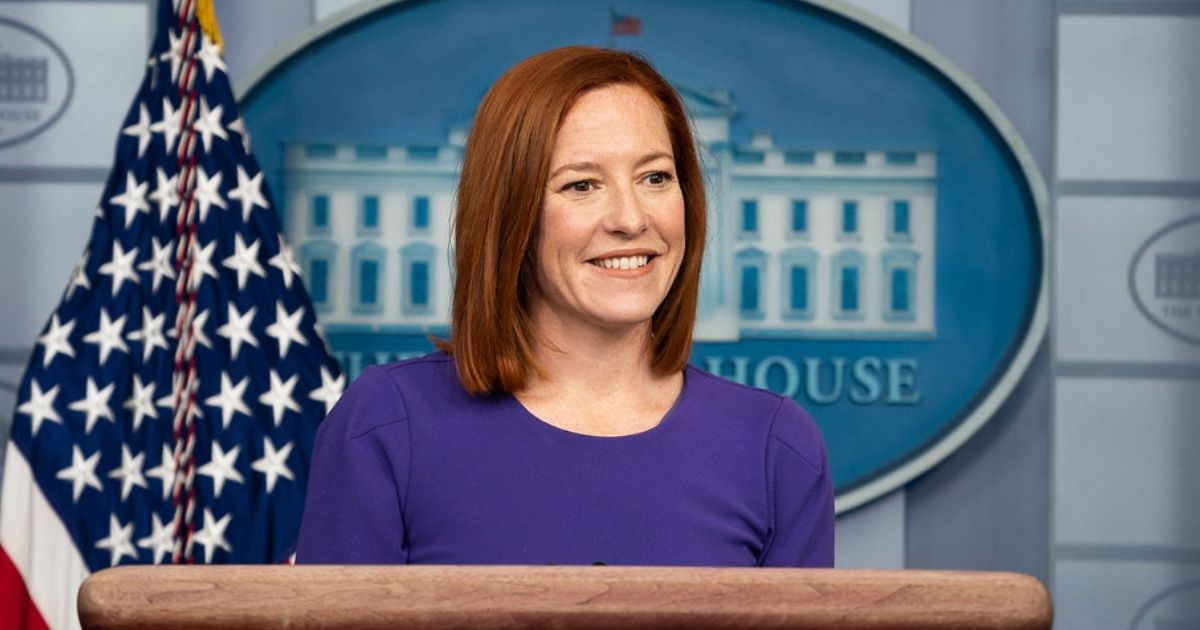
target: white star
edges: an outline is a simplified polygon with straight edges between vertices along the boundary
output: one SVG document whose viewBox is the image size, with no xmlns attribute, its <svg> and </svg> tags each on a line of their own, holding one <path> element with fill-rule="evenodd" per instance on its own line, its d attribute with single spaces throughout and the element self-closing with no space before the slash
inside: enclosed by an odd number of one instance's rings
<svg viewBox="0 0 1200 630">
<path fill-rule="evenodd" d="M 223 450 L 218 441 L 214 440 L 212 446 L 212 459 L 197 470 L 198 474 L 212 477 L 214 486 L 214 497 L 219 498 L 226 481 L 233 481 L 239 483 L 244 483 L 244 479 L 235 467 L 236 459 L 240 451 L 240 445 L 235 446 L 232 450 L 227 453 Z"/>
<path fill-rule="evenodd" d="M 207 35 L 203 35 L 201 49 L 197 55 L 203 66 L 206 77 L 206 81 L 211 82 L 213 73 L 217 69 L 227 72 L 227 68 L 220 55 L 220 49 Z"/>
<path fill-rule="evenodd" d="M 156 171 L 157 186 L 154 191 L 149 194 L 149 199 L 157 204 L 161 221 L 166 221 L 172 208 L 180 204 L 178 193 L 178 175 L 172 176 L 168 178 L 165 171 L 160 167 Z"/>
<path fill-rule="evenodd" d="M 277 479 L 281 476 L 294 481 L 294 475 L 287 465 L 286 461 L 292 451 L 294 444 L 290 442 L 277 451 L 269 437 L 264 436 L 264 456 L 260 459 L 253 461 L 251 468 L 266 475 L 266 485 L 268 493 L 272 492 Z"/>
<path fill-rule="evenodd" d="M 226 203 L 219 191 L 222 178 L 222 173 L 218 171 L 211 178 L 202 166 L 197 171 L 198 177 L 194 191 L 194 198 L 199 205 L 200 223 L 205 222 L 210 206 L 216 206 L 223 209 L 227 208 Z"/>
<path fill-rule="evenodd" d="M 152 134 L 149 111 L 144 103 L 139 103 L 139 118 L 137 123 L 124 128 L 123 134 L 137 137 L 138 141 L 138 158 L 140 159 L 144 154 L 146 149 L 150 142 Z"/>
<path fill-rule="evenodd" d="M 272 408 L 275 427 L 280 426 L 286 408 L 298 413 L 301 412 L 301 408 L 295 401 L 293 397 L 293 391 L 300 375 L 294 375 L 286 381 L 282 381 L 277 372 L 273 369 L 269 372 L 270 382 L 270 389 L 259 396 L 259 402 Z"/>
<path fill-rule="evenodd" d="M 90 250 L 86 250 L 75 268 L 70 282 L 66 290 L 64 301 L 69 301 L 74 293 L 75 289 L 80 287 L 87 289 L 91 289 L 91 283 L 86 271 L 86 265 L 90 254 Z"/>
<path fill-rule="evenodd" d="M 37 339 L 37 343 L 44 346 L 43 361 L 43 368 L 47 367 L 56 355 L 60 353 L 71 358 L 75 358 L 75 353 L 69 339 L 75 325 L 75 320 L 70 320 L 60 326 L 58 314 L 54 313 L 48 330 Z"/>
<path fill-rule="evenodd" d="M 122 462 L 120 468 L 112 470 L 109 474 L 109 478 L 121 480 L 121 500 L 125 501 L 133 486 L 138 486 L 142 488 L 147 488 L 147 483 L 142 471 L 145 452 L 135 457 L 130 452 L 128 445 L 122 443 Z"/>
<path fill-rule="evenodd" d="M 77 503 L 85 487 L 91 487 L 103 493 L 103 486 L 95 474 L 95 469 L 101 454 L 100 449 L 85 460 L 78 445 L 73 445 L 72 458 L 72 465 L 56 472 L 56 479 L 71 481 L 73 485 L 73 501 Z"/>
<path fill-rule="evenodd" d="M 251 212 L 255 206 L 259 206 L 266 210 L 269 206 L 262 192 L 263 172 L 259 172 L 251 179 L 243 167 L 239 164 L 237 170 L 238 186 L 228 193 L 228 198 L 239 201 L 243 211 L 243 220 L 248 222 Z"/>
<path fill-rule="evenodd" d="M 170 60 L 171 66 L 171 76 L 173 82 L 179 77 L 179 69 L 181 65 L 183 57 L 183 52 L 182 48 L 184 39 L 182 33 L 177 36 L 174 31 L 168 29 L 169 45 L 166 52 L 160 55 L 160 59 Z"/>
<path fill-rule="evenodd" d="M 112 259 L 99 267 L 99 273 L 112 276 L 112 295 L 116 296 L 122 284 L 126 279 L 138 284 L 139 278 L 133 267 L 133 263 L 138 255 L 138 250 L 136 246 L 127 252 L 123 248 L 119 241 L 114 241 Z"/>
<path fill-rule="evenodd" d="M 164 278 L 175 279 L 175 274 L 172 247 L 160 245 L 157 236 L 152 236 L 153 253 L 150 258 L 137 265 L 138 271 L 152 271 L 152 291 L 157 292 L 161 282 Z"/>
<path fill-rule="evenodd" d="M 121 194 L 110 198 L 109 203 L 124 207 L 124 226 L 127 230 L 135 218 L 135 213 L 149 214 L 150 209 L 146 199 L 149 182 L 143 182 L 139 183 L 133 173 L 127 173 L 125 191 Z"/>
<path fill-rule="evenodd" d="M 31 387 L 29 398 L 17 407 L 17 413 L 23 413 L 30 416 L 32 420 L 32 435 L 35 439 L 42 423 L 47 420 L 61 424 L 62 420 L 54 407 L 54 402 L 60 387 L 57 383 L 47 391 L 43 392 L 40 386 L 36 380 L 31 379 L 30 383 Z"/>
<path fill-rule="evenodd" d="M 249 135 L 245 127 L 244 120 L 240 117 L 231 122 L 227 127 L 227 129 L 235 132 L 240 135 L 244 152 L 248 156 L 251 152 L 251 143 Z"/>
<path fill-rule="evenodd" d="M 299 307 L 295 312 L 288 314 L 281 301 L 277 301 L 276 308 L 276 322 L 266 327 L 266 334 L 276 338 L 280 347 L 280 357 L 283 358 L 287 355 L 291 342 L 295 342 L 301 345 L 307 345 L 306 339 L 299 331 L 299 326 L 304 314 L 304 307 Z"/>
<path fill-rule="evenodd" d="M 209 508 L 204 508 L 204 528 L 194 534 L 192 540 L 197 544 L 205 546 L 205 564 L 211 564 L 215 550 L 219 547 L 227 552 L 232 551 L 230 544 L 225 540 L 224 533 L 229 524 L 232 514 L 227 514 L 218 521 L 214 521 L 213 514 Z"/>
<path fill-rule="evenodd" d="M 154 564 L 161 564 L 163 559 L 171 556 L 174 546 L 173 526 L 165 526 L 157 513 L 152 512 L 152 526 L 153 530 L 151 534 L 137 541 L 137 546 L 151 551 Z"/>
<path fill-rule="evenodd" d="M 261 244 L 261 240 L 255 240 L 248 247 L 240 234 L 235 234 L 235 253 L 222 261 L 223 266 L 237 272 L 238 284 L 238 291 L 243 290 L 248 276 L 252 273 L 265 279 L 267 274 L 258 260 L 258 251 Z"/>
<path fill-rule="evenodd" d="M 189 282 L 191 290 L 198 290 L 204 279 L 207 276 L 218 279 L 218 274 L 211 261 L 213 255 L 218 241 L 214 239 L 205 246 L 200 248 L 197 239 L 192 242 L 193 253 L 192 274 Z"/>
<path fill-rule="evenodd" d="M 153 316 L 150 307 L 142 306 L 142 325 L 141 329 L 131 332 L 128 336 L 131 341 L 143 341 L 143 361 L 147 363 L 155 347 L 166 350 L 168 346 L 162 330 L 164 324 L 165 314 L 160 312 L 157 316 Z"/>
<path fill-rule="evenodd" d="M 229 425 L 234 413 L 239 412 L 248 417 L 252 417 L 251 411 L 245 404 L 243 399 L 245 391 L 249 383 L 249 377 L 242 378 L 237 385 L 233 385 L 231 380 L 226 372 L 222 371 L 220 393 L 209 397 L 204 401 L 207 405 L 221 408 L 223 429 L 228 429 Z"/>
<path fill-rule="evenodd" d="M 165 151 L 169 154 L 172 150 L 176 140 L 182 133 L 182 121 L 183 107 L 177 110 L 173 108 L 172 104 L 169 98 L 163 97 L 163 114 L 162 118 L 151 125 L 150 129 L 155 132 L 164 134 Z"/>
<path fill-rule="evenodd" d="M 109 399 L 114 391 L 115 382 L 102 389 L 98 389 L 93 379 L 89 376 L 86 382 L 86 388 L 87 392 L 85 397 L 68 405 L 69 409 L 85 413 L 86 417 L 85 435 L 90 433 L 98 419 L 102 417 L 111 422 L 116 422 L 109 404 Z"/>
<path fill-rule="evenodd" d="M 223 105 L 218 105 L 210 111 L 206 98 L 202 96 L 200 100 L 200 112 L 192 127 L 200 134 L 206 152 L 211 151 L 212 141 L 214 135 L 228 142 L 228 135 L 221 122 L 223 110 Z"/>
<path fill-rule="evenodd" d="M 99 345 L 100 358 L 99 362 L 102 367 L 112 350 L 116 349 L 128 354 L 129 348 L 122 336 L 123 330 L 127 316 L 123 314 L 115 320 L 111 320 L 106 309 L 101 308 L 101 320 L 97 330 L 84 336 L 83 342 Z"/>
<path fill-rule="evenodd" d="M 153 401 L 156 384 L 152 381 L 144 385 L 139 375 L 134 375 L 134 391 L 124 403 L 122 408 L 133 411 L 133 428 L 135 432 L 140 429 L 140 425 L 145 417 L 157 420 L 157 413 Z"/>
<path fill-rule="evenodd" d="M 151 551 L 154 564 L 161 564 L 163 559 L 171 556 L 174 546 L 173 526 L 165 526 L 157 513 L 152 512 L 152 526 L 153 530 L 151 534 L 137 541 L 138 546 Z"/>
<path fill-rule="evenodd" d="M 145 472 L 147 475 L 157 478 L 161 481 L 162 487 L 162 496 L 165 501 L 170 494 L 173 487 L 176 468 L 173 452 L 168 446 L 162 445 L 162 458 L 159 465 Z"/>
<path fill-rule="evenodd" d="M 110 528 L 109 535 L 96 543 L 94 548 L 110 550 L 110 566 L 115 566 L 119 563 L 121 558 L 127 555 L 136 560 L 137 553 L 132 544 L 133 522 L 123 526 L 115 515 L 110 515 Z"/>
<path fill-rule="evenodd" d="M 326 366 L 321 365 L 321 377 L 322 383 L 320 387 L 312 390 L 310 394 L 310 398 L 317 401 L 323 402 L 325 406 L 325 413 L 328 414 L 343 393 L 345 382 L 345 375 L 339 375 L 335 380 Z"/>
<path fill-rule="evenodd" d="M 291 251 L 291 250 L 281 236 L 279 242 L 280 249 L 278 253 L 267 262 L 269 264 L 279 269 L 284 279 L 285 287 L 290 289 L 293 275 L 300 276 L 300 268 Z"/>
<path fill-rule="evenodd" d="M 251 325 L 256 312 L 256 307 L 252 307 L 244 314 L 239 313 L 235 305 L 231 301 L 228 305 L 228 315 L 227 322 L 216 330 L 217 334 L 227 338 L 231 346 L 231 359 L 236 361 L 242 342 L 258 348 L 257 340 L 251 330 Z"/>
<path fill-rule="evenodd" d="M 193 340 L 197 343 L 211 349 L 212 345 L 211 341 L 207 336 L 205 330 L 207 320 L 209 316 L 209 311 L 205 310 L 197 313 L 193 319 L 191 329 Z"/>
</svg>

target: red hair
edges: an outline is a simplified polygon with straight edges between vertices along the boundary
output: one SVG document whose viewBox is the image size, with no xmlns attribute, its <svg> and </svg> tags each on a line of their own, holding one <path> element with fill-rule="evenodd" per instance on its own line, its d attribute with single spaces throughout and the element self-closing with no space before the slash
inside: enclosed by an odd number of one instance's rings
<svg viewBox="0 0 1200 630">
<path fill-rule="evenodd" d="M 439 347 L 455 355 L 459 378 L 466 389 L 475 394 L 519 391 L 538 368 L 534 356 L 535 337 L 528 311 L 529 292 L 535 286 L 533 253 L 550 162 L 557 134 L 567 113 L 584 92 L 611 85 L 629 85 L 643 88 L 660 106 L 672 144 L 677 175 L 685 206 L 685 250 L 679 272 L 651 321 L 651 368 L 660 375 L 682 371 L 691 350 L 706 227 L 706 206 L 703 174 L 684 104 L 666 80 L 644 58 L 622 51 L 585 47 L 567 47 L 544 52 L 522 61 L 503 74 L 486 94 L 477 111 L 465 149 L 455 215 L 455 280 L 450 341 L 438 341 Z"/>
</svg>

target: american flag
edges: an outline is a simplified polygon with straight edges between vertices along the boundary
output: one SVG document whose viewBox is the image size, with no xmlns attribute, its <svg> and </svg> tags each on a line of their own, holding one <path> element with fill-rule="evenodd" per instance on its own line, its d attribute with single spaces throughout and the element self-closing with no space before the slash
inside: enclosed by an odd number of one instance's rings
<svg viewBox="0 0 1200 630">
<path fill-rule="evenodd" d="M 157 32 L 144 80 L 118 135 L 115 163 L 94 216 L 90 242 L 36 345 L 20 386 L 0 499 L 0 627 L 77 627 L 74 595 L 88 573 L 114 565 L 137 563 L 268 563 L 287 559 L 297 533 L 315 427 L 340 395 L 344 381 L 323 340 L 295 258 L 287 246 L 233 96 L 206 0 L 159 0 Z"/>
<path fill-rule="evenodd" d="M 610 9 L 611 25 L 611 35 L 639 35 L 641 27 L 641 19 L 632 15 L 618 13 Z"/>
</svg>

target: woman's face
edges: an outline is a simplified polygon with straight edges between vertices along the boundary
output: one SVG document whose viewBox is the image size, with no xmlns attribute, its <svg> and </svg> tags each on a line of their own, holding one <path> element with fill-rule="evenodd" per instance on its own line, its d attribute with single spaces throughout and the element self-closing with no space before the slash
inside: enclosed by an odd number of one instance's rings
<svg viewBox="0 0 1200 630">
<path fill-rule="evenodd" d="M 559 131 L 553 151 L 537 241 L 537 290 L 531 293 L 531 310 L 536 322 L 549 315 L 565 326 L 583 325 L 612 329 L 648 323 L 669 289 L 679 269 L 685 246 L 684 200 L 677 179 L 671 141 L 659 104 L 643 89 L 627 85 L 612 85 L 584 93 L 569 111 Z"/>
</svg>

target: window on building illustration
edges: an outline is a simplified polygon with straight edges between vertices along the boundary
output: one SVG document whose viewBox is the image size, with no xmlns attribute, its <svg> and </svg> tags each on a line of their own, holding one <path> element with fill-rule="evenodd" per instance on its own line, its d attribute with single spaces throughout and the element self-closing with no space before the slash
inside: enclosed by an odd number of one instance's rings
<svg viewBox="0 0 1200 630">
<path fill-rule="evenodd" d="M 757 234 L 759 226 L 758 204 L 757 200 L 751 199 L 741 200 L 740 230 L 744 235 Z"/>
<path fill-rule="evenodd" d="M 910 286 L 910 270 L 902 268 L 897 268 L 892 270 L 891 275 L 891 311 L 894 313 L 905 313 L 911 311 L 910 298 L 909 292 Z"/>
<path fill-rule="evenodd" d="M 305 146 L 305 155 L 310 158 L 331 158 L 336 157 L 337 150 L 335 145 L 331 144 L 322 144 L 314 143 Z"/>
<path fill-rule="evenodd" d="M 359 262 L 359 303 L 365 306 L 375 306 L 378 302 L 379 263 L 374 260 L 363 260 Z"/>
<path fill-rule="evenodd" d="M 410 266 L 410 300 L 412 305 L 418 307 L 428 307 L 429 303 L 429 263 L 422 261 L 414 261 Z"/>
<path fill-rule="evenodd" d="M 434 266 L 437 250 L 433 245 L 426 243 L 413 243 L 401 249 L 401 276 L 402 280 L 401 293 L 401 308 L 405 314 L 428 314 L 433 312 L 433 305 L 435 286 Z"/>
<path fill-rule="evenodd" d="M 851 166 L 866 164 L 866 156 L 865 152 L 859 151 L 837 151 L 834 155 L 834 163 L 838 165 Z"/>
<path fill-rule="evenodd" d="M 808 230 L 808 205 L 807 200 L 801 200 L 797 199 L 792 201 L 791 210 L 791 232 L 794 234 L 805 234 Z"/>
<path fill-rule="evenodd" d="M 363 160 L 381 160 L 387 158 L 387 147 L 382 145 L 358 145 L 355 149 L 356 157 Z"/>
<path fill-rule="evenodd" d="M 789 310 L 793 312 L 802 311 L 807 311 L 809 307 L 808 293 L 809 281 L 809 270 L 806 266 L 795 265 L 790 267 L 789 272 L 790 289 L 789 294 Z"/>
<path fill-rule="evenodd" d="M 765 160 L 765 153 L 762 151 L 737 149 L 735 148 L 732 155 L 734 163 L 741 164 L 762 164 Z"/>
<path fill-rule="evenodd" d="M 883 316 L 886 321 L 913 321 L 916 317 L 916 277 L 919 254 L 913 250 L 903 249 L 893 249 L 885 252 L 882 257 L 885 284 L 883 298 L 884 309 Z"/>
<path fill-rule="evenodd" d="M 891 240 L 911 240 L 910 218 L 911 212 L 911 206 L 909 200 L 893 200 L 891 206 L 891 212 L 888 235 Z"/>
<path fill-rule="evenodd" d="M 331 283 L 334 279 L 335 263 L 338 247 L 332 242 L 325 240 L 311 240 L 303 245 L 299 252 L 301 269 L 304 273 L 303 279 L 314 306 L 318 312 L 328 312 L 333 309 L 333 295 Z"/>
<path fill-rule="evenodd" d="M 782 288 L 783 304 L 782 314 L 785 319 L 810 319 L 813 313 L 814 291 L 814 276 L 818 258 L 816 251 L 806 247 L 794 247 L 781 253 L 780 258 L 783 274 L 783 284 Z"/>
<path fill-rule="evenodd" d="M 359 225 L 361 230 L 367 232 L 377 232 L 379 228 L 380 201 L 378 196 L 372 195 L 367 195 L 362 198 L 361 212 Z"/>
<path fill-rule="evenodd" d="M 425 161 L 430 161 L 437 160 L 439 156 L 439 148 L 436 146 L 411 146 L 406 148 L 406 154 L 409 159 Z"/>
<path fill-rule="evenodd" d="M 310 297 L 314 304 L 318 306 L 325 304 L 328 300 L 329 261 L 325 259 L 314 259 L 309 262 L 307 278 L 308 279 L 307 286 Z"/>
<path fill-rule="evenodd" d="M 423 231 L 429 229 L 430 219 L 430 200 L 428 196 L 417 196 L 413 198 L 411 228 L 416 231 Z"/>
<path fill-rule="evenodd" d="M 753 265 L 744 265 L 741 270 L 741 286 L 740 309 L 743 314 L 754 314 L 761 311 L 760 298 L 760 267 Z"/>
<path fill-rule="evenodd" d="M 859 268 L 855 267 L 846 267 L 841 270 L 841 300 L 840 309 L 844 312 L 849 313 L 859 311 Z"/>
<path fill-rule="evenodd" d="M 841 234 L 847 236 L 853 236 L 858 234 L 859 228 L 859 207 L 858 202 L 846 200 L 842 202 L 841 221 Z"/>
<path fill-rule="evenodd" d="M 330 201 L 327 195 L 322 194 L 311 197 L 311 230 L 314 232 L 326 232 L 329 230 L 330 212 Z"/>
<path fill-rule="evenodd" d="M 815 163 L 815 153 L 812 151 L 788 151 L 784 153 L 784 160 L 786 164 L 799 165 L 811 165 Z"/>
<path fill-rule="evenodd" d="M 864 256 L 856 250 L 845 250 L 834 256 L 833 273 L 833 316 L 837 319 L 860 319 L 864 317 L 863 301 L 864 293 Z"/>
<path fill-rule="evenodd" d="M 765 308 L 765 292 L 766 254 L 760 250 L 751 248 L 737 253 L 737 262 L 739 286 L 739 314 L 744 319 L 760 319 L 764 316 Z"/>
<path fill-rule="evenodd" d="M 917 153 L 909 151 L 896 151 L 894 152 L 888 152 L 885 157 L 885 160 L 888 165 L 900 166 L 909 165 L 915 165 L 917 162 Z"/>
<path fill-rule="evenodd" d="M 357 314 L 371 314 L 380 312 L 382 308 L 381 291 L 383 270 L 385 266 L 386 250 L 381 246 L 373 242 L 364 242 L 355 247 L 352 251 L 353 276 L 351 285 L 354 289 L 353 311 Z"/>
</svg>

